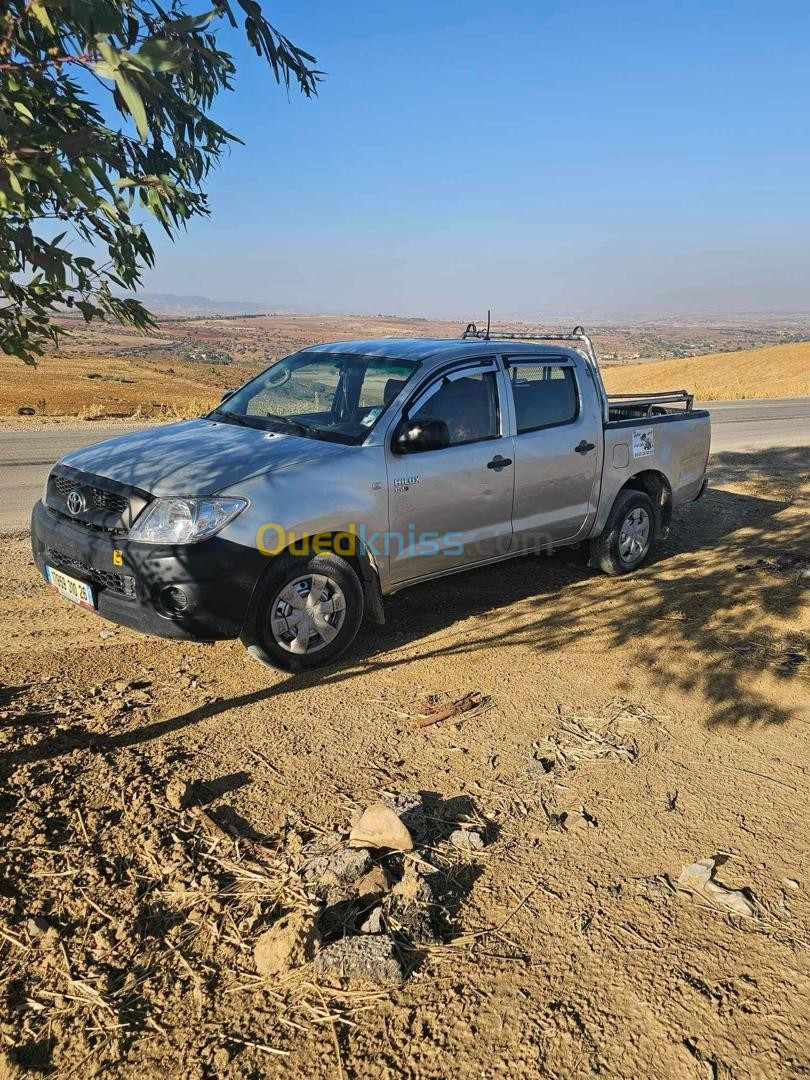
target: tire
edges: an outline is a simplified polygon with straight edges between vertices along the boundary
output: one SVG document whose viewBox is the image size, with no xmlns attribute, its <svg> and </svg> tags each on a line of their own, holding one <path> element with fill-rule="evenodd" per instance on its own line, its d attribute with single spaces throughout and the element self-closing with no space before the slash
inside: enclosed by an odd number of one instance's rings
<svg viewBox="0 0 810 1080">
<path fill-rule="evenodd" d="M 313 670 L 333 662 L 351 645 L 362 623 L 364 608 L 364 594 L 359 578 L 350 564 L 339 556 L 329 553 L 312 556 L 281 556 L 257 587 L 240 639 L 251 654 L 262 663 L 283 671 L 294 672 Z M 310 599 L 317 588 L 318 600 Z"/>
<path fill-rule="evenodd" d="M 631 489 L 623 489 L 617 496 L 602 533 L 590 541 L 591 563 L 609 575 L 616 576 L 633 572 L 647 560 L 655 544 L 658 533 L 658 515 L 651 499 L 645 492 Z"/>
</svg>

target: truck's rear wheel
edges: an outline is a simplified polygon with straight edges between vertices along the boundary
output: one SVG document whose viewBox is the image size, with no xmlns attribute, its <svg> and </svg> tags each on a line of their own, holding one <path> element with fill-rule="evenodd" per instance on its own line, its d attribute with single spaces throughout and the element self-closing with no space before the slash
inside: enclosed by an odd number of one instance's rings
<svg viewBox="0 0 810 1080">
<path fill-rule="evenodd" d="M 348 562 L 333 554 L 320 554 L 312 557 L 283 556 L 259 586 L 241 636 L 242 643 L 261 662 L 284 671 L 304 671 L 329 664 L 347 649 L 358 632 L 363 617 L 364 599 L 362 587 L 356 573 Z"/>
<path fill-rule="evenodd" d="M 641 566 L 648 557 L 656 539 L 657 517 L 651 498 L 644 492 L 626 488 L 618 494 L 602 533 L 591 541 L 591 561 L 606 573 L 614 576 L 629 573 Z"/>
</svg>

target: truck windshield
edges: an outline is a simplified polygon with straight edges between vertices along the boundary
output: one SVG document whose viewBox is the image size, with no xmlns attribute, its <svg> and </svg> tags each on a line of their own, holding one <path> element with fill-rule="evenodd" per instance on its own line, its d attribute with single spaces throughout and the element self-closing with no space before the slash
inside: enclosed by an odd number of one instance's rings
<svg viewBox="0 0 810 1080">
<path fill-rule="evenodd" d="M 229 396 L 209 415 L 210 419 L 275 430 L 282 429 L 303 436 L 347 443 L 359 443 L 363 441 L 391 401 L 397 396 L 416 368 L 416 363 L 393 358 L 345 353 L 315 353 L 301 352 L 282 359 Z"/>
</svg>

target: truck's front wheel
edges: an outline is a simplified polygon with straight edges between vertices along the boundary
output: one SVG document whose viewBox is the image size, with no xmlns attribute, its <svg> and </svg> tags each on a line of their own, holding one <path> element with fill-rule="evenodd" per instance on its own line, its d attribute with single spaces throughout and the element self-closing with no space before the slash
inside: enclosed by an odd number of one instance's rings
<svg viewBox="0 0 810 1080">
<path fill-rule="evenodd" d="M 264 663 L 284 671 L 304 671 L 326 665 L 343 653 L 356 636 L 363 618 L 364 596 L 357 574 L 347 561 L 331 553 L 305 557 L 281 556 L 279 562 L 259 585 L 241 636 L 242 642 L 255 657 Z"/>
<path fill-rule="evenodd" d="M 656 513 L 651 499 L 645 492 L 631 489 L 624 489 L 618 494 L 602 533 L 591 541 L 591 562 L 608 574 L 614 576 L 628 573 L 638 568 L 648 557 L 656 538 Z"/>
</svg>

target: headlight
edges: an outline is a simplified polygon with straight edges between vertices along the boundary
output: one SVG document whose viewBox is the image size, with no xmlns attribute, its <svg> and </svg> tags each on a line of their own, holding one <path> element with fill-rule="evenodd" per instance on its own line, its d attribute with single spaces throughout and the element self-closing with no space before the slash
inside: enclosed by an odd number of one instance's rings
<svg viewBox="0 0 810 1080">
<path fill-rule="evenodd" d="M 50 475 L 50 470 L 45 478 L 41 496 L 41 500 L 43 505 L 47 507 L 47 498 Z"/>
<path fill-rule="evenodd" d="M 182 544 L 198 542 L 214 535 L 241 512 L 247 505 L 247 500 L 240 498 L 183 498 L 170 497 L 156 499 L 143 510 L 130 529 L 128 535 L 129 540 L 153 543 Z"/>
</svg>

